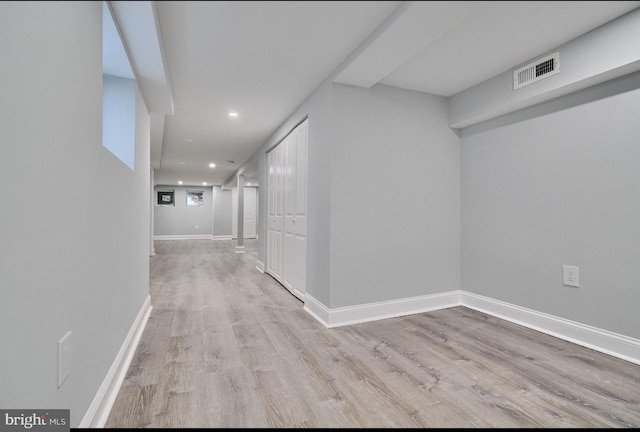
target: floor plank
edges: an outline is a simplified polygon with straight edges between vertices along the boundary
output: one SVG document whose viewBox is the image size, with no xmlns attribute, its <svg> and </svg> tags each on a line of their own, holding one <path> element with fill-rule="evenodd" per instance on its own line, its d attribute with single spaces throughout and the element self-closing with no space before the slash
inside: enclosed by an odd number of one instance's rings
<svg viewBox="0 0 640 432">
<path fill-rule="evenodd" d="M 327 330 L 302 309 L 303 304 L 272 278 L 255 270 L 257 241 L 245 240 L 246 254 L 236 254 L 232 241 L 191 240 L 187 241 L 157 241 L 150 266 L 150 288 L 153 310 L 105 427 L 213 427 L 217 428 L 336 427 L 544 427 L 640 427 L 640 366 L 462 307 L 453 308 Z"/>
</svg>

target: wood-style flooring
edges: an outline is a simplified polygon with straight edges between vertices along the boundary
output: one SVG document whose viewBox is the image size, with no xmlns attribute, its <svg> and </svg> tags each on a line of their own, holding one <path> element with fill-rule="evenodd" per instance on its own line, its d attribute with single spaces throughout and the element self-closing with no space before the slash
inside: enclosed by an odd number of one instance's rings
<svg viewBox="0 0 640 432">
<path fill-rule="evenodd" d="M 586 428 L 640 427 L 640 366 L 462 307 L 326 330 L 302 309 L 304 305 L 271 277 L 256 270 L 256 240 L 245 240 L 246 254 L 235 254 L 232 241 L 189 240 L 156 242 L 156 256 L 151 258 L 150 289 L 153 311 L 105 427 L 237 428 L 242 427 L 456 427 L 487 427 Z"/>
</svg>

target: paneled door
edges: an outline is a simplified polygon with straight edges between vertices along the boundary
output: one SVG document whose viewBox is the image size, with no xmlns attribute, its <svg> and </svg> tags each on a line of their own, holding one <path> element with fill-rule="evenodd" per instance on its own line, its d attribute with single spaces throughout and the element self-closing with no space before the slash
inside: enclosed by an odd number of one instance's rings
<svg viewBox="0 0 640 432">
<path fill-rule="evenodd" d="M 298 297 L 306 295 L 306 272 L 307 238 L 307 161 L 308 139 L 308 121 L 305 121 L 297 128 L 298 132 L 296 137 L 295 172 L 294 183 L 295 181 L 295 213 L 293 221 L 294 245 L 294 250 L 292 262 L 293 275 L 290 278 L 293 284 L 294 292 Z"/>
<path fill-rule="evenodd" d="M 303 299 L 306 292 L 306 227 L 307 213 L 306 209 L 308 128 L 306 120 L 297 127 L 278 145 L 267 154 L 267 244 L 266 271 L 270 274 L 296 296 Z"/>
<path fill-rule="evenodd" d="M 297 133 L 297 128 L 284 141 L 281 145 L 284 152 L 283 188 L 284 196 L 284 248 L 283 252 L 284 264 L 283 278 L 282 282 L 285 287 L 291 291 L 294 291 L 294 284 L 293 280 L 296 271 L 294 263 L 295 253 L 295 219 L 296 211 L 295 207 L 296 179 L 296 165 L 295 161 L 296 155 Z"/>
<path fill-rule="evenodd" d="M 257 193 L 255 187 L 245 187 L 243 195 L 244 199 L 243 233 L 245 239 L 255 239 L 257 230 L 257 219 L 256 215 L 257 207 Z M 238 192 L 237 188 L 232 188 L 232 238 L 237 238 L 237 214 L 238 202 L 237 198 Z"/>
<path fill-rule="evenodd" d="M 257 231 L 257 220 L 256 216 L 257 208 L 257 189 L 254 187 L 245 187 L 244 192 L 244 238 L 255 239 Z"/>
<path fill-rule="evenodd" d="M 267 154 L 268 171 L 267 176 L 267 256 L 266 271 L 276 279 L 281 282 L 283 270 L 283 216 L 282 218 L 283 206 L 282 174 L 283 154 L 282 147 L 278 146 Z"/>
</svg>

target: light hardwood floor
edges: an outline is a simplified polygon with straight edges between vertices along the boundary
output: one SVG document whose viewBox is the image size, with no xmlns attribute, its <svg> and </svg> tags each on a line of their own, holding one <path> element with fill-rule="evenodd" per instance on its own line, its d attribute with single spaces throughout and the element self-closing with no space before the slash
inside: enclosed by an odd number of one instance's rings
<svg viewBox="0 0 640 432">
<path fill-rule="evenodd" d="M 232 241 L 156 241 L 156 256 L 151 258 L 150 288 L 153 310 L 131 365 L 105 427 L 360 427 L 587 427 L 591 428 L 640 427 L 640 366 L 462 307 L 327 330 L 304 311 L 303 304 L 272 278 L 256 271 L 256 240 L 245 240 L 246 254 L 235 254 Z"/>
</svg>

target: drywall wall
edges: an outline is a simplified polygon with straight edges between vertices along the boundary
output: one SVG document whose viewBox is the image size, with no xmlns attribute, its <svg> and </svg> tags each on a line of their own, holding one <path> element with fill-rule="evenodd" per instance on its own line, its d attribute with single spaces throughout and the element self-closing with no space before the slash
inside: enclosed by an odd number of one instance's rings
<svg viewBox="0 0 640 432">
<path fill-rule="evenodd" d="M 211 236 L 213 233 L 213 195 L 211 186 L 185 186 L 157 185 L 156 188 L 154 214 L 155 235 L 189 236 L 198 235 L 204 235 Z M 157 192 L 163 190 L 174 190 L 174 206 L 157 205 Z M 204 201 L 202 206 L 187 206 L 187 191 L 200 191 L 204 192 Z"/>
<path fill-rule="evenodd" d="M 456 290 L 460 289 L 460 139 L 447 125 L 447 98 L 377 84 L 368 89 L 334 83 L 332 96 L 334 139 L 331 155 L 331 297 L 329 307 L 333 308 Z"/>
<path fill-rule="evenodd" d="M 219 186 L 213 186 L 213 233 L 214 237 L 231 236 L 232 234 L 232 190 L 224 190 Z"/>
<path fill-rule="evenodd" d="M 307 263 L 307 292 L 325 305 L 329 305 L 329 277 L 330 273 L 329 262 L 330 249 L 329 245 L 330 231 L 329 219 L 330 215 L 330 157 L 332 141 L 331 115 L 331 81 L 328 77 L 305 100 L 261 146 L 246 164 L 251 163 L 254 158 L 258 158 L 259 176 L 258 201 L 258 260 L 266 266 L 266 198 L 267 172 L 266 153 L 278 144 L 300 123 L 307 117 L 309 120 L 308 145 L 308 182 Z"/>
<path fill-rule="evenodd" d="M 513 68 L 484 82 L 450 97 L 449 124 L 454 128 L 465 128 L 483 121 L 595 85 L 640 70 L 640 50 L 636 47 L 640 46 L 640 7 L 557 48 L 531 59 L 531 61 L 555 52 L 559 52 L 559 73 L 514 91 L 513 86 L 513 70 L 528 63 Z"/>
<path fill-rule="evenodd" d="M 261 185 L 266 185 L 266 152 L 279 143 L 294 127 L 309 116 L 307 293 L 327 307 L 339 307 L 460 289 L 460 215 L 459 138 L 447 125 L 447 102 L 445 98 L 380 85 L 367 89 L 331 83 L 330 78 L 321 84 L 257 152 Z M 258 259 L 266 263 L 266 211 L 265 187 L 259 188 Z"/>
<path fill-rule="evenodd" d="M 149 116 L 140 95 L 136 94 L 136 139 L 135 172 L 102 146 L 102 2 L 1 2 L 0 7 L 0 51 L 5 59 L 0 70 L 1 101 L 0 106 L 0 182 L 5 185 L 0 228 L 0 347 L 0 407 L 5 408 L 71 409 L 71 427 L 77 427 L 94 398 L 148 294 L 149 234 Z M 57 388 L 57 341 L 71 330 L 71 373 L 62 386 Z"/>
<path fill-rule="evenodd" d="M 467 291 L 634 338 L 640 338 L 637 307 L 640 302 L 640 265 L 640 169 L 640 74 L 636 73 L 553 101 L 502 120 L 464 130 L 461 137 L 462 201 L 462 287 Z M 576 288 L 563 285 L 562 265 L 578 266 L 580 287 Z"/>
</svg>

